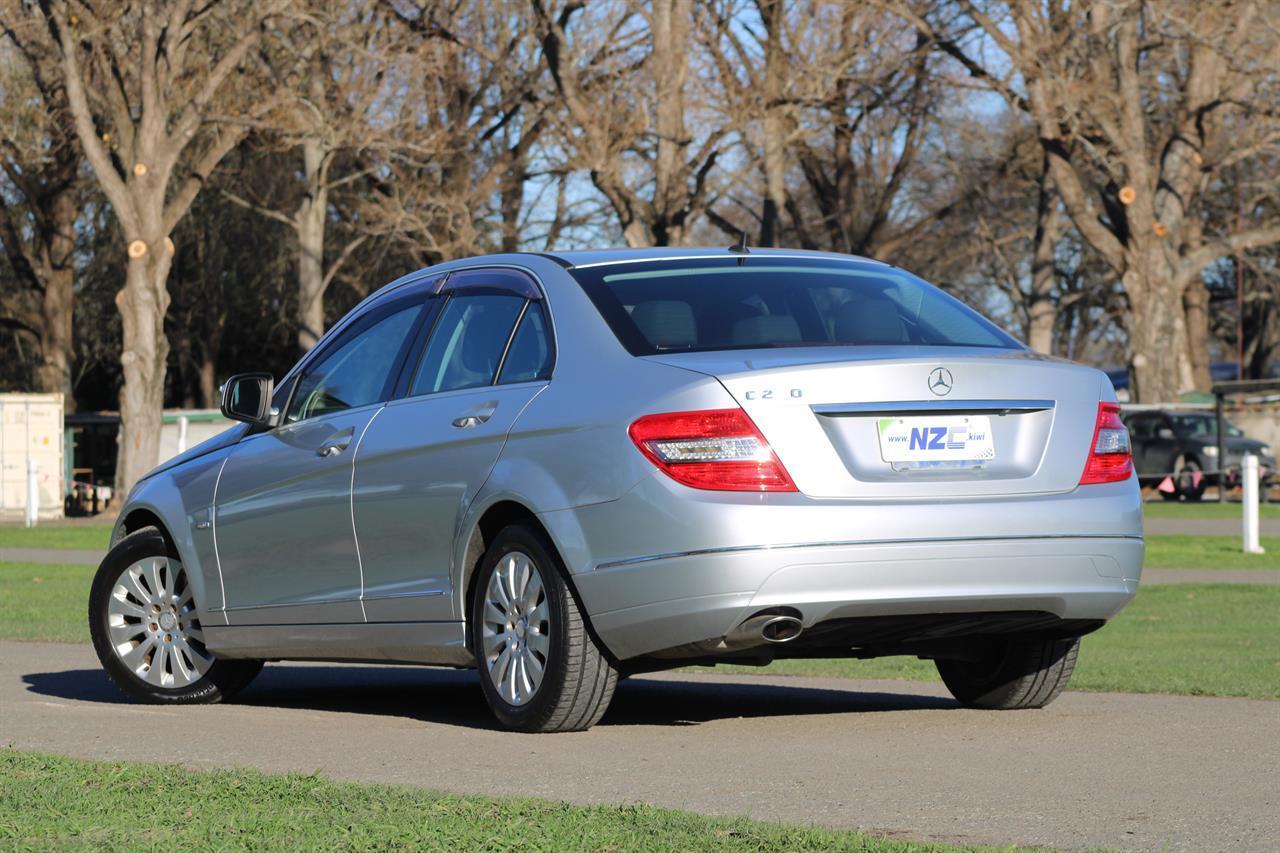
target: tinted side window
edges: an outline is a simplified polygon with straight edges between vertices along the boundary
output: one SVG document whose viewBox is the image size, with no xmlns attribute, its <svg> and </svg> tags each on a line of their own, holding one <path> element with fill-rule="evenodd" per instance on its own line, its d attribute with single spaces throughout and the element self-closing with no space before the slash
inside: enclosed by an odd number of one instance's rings
<svg viewBox="0 0 1280 853">
<path fill-rule="evenodd" d="M 286 417 L 287 423 L 347 409 L 377 403 L 387 398 L 394 368 L 421 307 L 421 303 L 413 303 L 400 308 L 337 342 L 311 365 L 300 381 Z"/>
<path fill-rule="evenodd" d="M 1134 416 L 1129 419 L 1127 426 L 1131 434 L 1135 438 L 1144 439 L 1152 437 L 1154 432 L 1153 427 L 1154 425 L 1150 417 L 1142 416 Z"/>
<path fill-rule="evenodd" d="M 525 302 L 524 297 L 502 294 L 454 295 L 445 306 L 435 327 L 410 391 L 410 395 L 415 395 L 491 385 L 513 327 Z"/>
<path fill-rule="evenodd" d="M 552 361 L 551 341 L 547 331 L 546 319 L 540 302 L 531 302 L 517 329 L 501 371 L 499 384 L 507 384 L 549 379 L 551 373 Z"/>
</svg>

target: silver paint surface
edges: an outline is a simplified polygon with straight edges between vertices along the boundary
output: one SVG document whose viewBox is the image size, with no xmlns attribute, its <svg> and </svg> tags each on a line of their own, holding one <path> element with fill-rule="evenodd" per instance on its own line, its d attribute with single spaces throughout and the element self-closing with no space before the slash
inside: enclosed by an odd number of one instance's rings
<svg viewBox="0 0 1280 853">
<path fill-rule="evenodd" d="M 455 261 L 406 276 L 365 300 L 325 336 L 320 346 L 386 293 L 429 275 L 477 266 L 503 266 L 528 271 L 544 290 L 558 353 L 551 381 L 481 388 L 401 399 L 253 434 L 239 426 L 147 476 L 128 498 L 114 537 L 154 516 L 166 528 L 188 572 L 210 649 L 226 657 L 391 660 L 466 665 L 466 597 L 483 514 L 500 504 L 516 504 L 535 515 L 557 547 L 598 635 L 620 659 L 722 635 L 760 607 L 784 603 L 802 610 L 805 624 L 847 616 L 1034 608 L 1071 618 L 1110 618 L 1133 597 L 1142 569 L 1142 520 L 1137 481 L 1078 487 L 1099 401 L 1115 399 L 1103 373 L 1024 350 L 887 346 L 783 348 L 633 357 L 625 351 L 565 267 L 671 258 L 735 258 L 722 249 L 648 250 L 513 255 Z M 799 493 L 731 493 L 691 490 L 659 474 L 628 439 L 627 426 L 644 413 L 739 406 L 755 421 L 799 487 Z M 966 407 L 991 411 L 1001 464 L 975 476 L 949 471 L 893 473 L 877 458 L 873 419 L 886 409 L 939 412 Z M 954 382 L 945 398 L 929 393 L 928 376 L 944 366 Z M 323 442 L 348 433 L 352 442 L 336 457 L 316 455 Z M 493 411 L 484 423 L 461 430 L 452 423 L 481 408 Z M 775 257 L 833 257 L 819 253 L 752 250 Z"/>
</svg>

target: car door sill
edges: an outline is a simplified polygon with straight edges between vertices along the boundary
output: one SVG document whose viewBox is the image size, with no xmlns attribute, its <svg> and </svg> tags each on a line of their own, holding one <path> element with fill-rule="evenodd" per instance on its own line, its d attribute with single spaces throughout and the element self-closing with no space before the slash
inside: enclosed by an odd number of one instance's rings
<svg viewBox="0 0 1280 853">
<path fill-rule="evenodd" d="M 275 660 L 359 661 L 457 666 L 471 666 L 474 660 L 466 647 L 464 623 L 460 621 L 444 622 L 391 622 L 387 623 L 206 626 L 204 630 L 207 649 L 219 658 L 249 658 Z"/>
<path fill-rule="evenodd" d="M 320 602 L 266 604 L 228 607 L 224 611 L 228 624 L 234 626 L 310 624 L 363 623 L 365 618 L 359 598 L 354 597 Z"/>
</svg>

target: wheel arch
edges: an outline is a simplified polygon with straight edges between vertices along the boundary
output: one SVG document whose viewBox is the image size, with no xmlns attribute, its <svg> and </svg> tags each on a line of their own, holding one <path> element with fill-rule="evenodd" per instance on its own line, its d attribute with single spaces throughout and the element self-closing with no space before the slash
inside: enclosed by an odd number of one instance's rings
<svg viewBox="0 0 1280 853">
<path fill-rule="evenodd" d="M 484 509 L 470 526 L 461 557 L 459 572 L 459 582 L 456 587 L 459 595 L 454 604 L 464 624 L 467 646 L 471 648 L 471 626 L 469 616 L 469 605 L 474 594 L 474 583 L 479 563 L 490 544 L 502 529 L 513 524 L 528 523 L 536 526 L 546 532 L 535 513 L 524 504 L 516 500 L 507 498 L 498 500 Z"/>
<path fill-rule="evenodd" d="M 220 616 L 209 622 L 210 614 L 223 608 L 222 593 L 213 545 L 211 524 L 214 489 L 223 456 L 212 454 L 149 477 L 136 487 L 123 507 L 112 531 L 111 547 L 127 536 L 148 527 L 157 529 L 171 552 L 176 553 L 186 568 L 201 620 L 209 624 L 222 621 Z"/>
<path fill-rule="evenodd" d="M 504 497 L 487 506 L 470 527 L 462 554 L 456 605 L 464 623 L 464 637 L 468 648 L 472 648 L 472 626 L 469 614 L 469 606 L 475 593 L 475 581 L 480 561 L 488 547 L 503 529 L 514 524 L 527 524 L 542 532 L 564 565 L 564 553 L 552 532 L 525 503 L 510 497 Z M 566 565 L 561 577 L 571 590 L 579 605 L 584 624 L 598 644 L 616 665 L 616 660 L 597 634 L 571 574 Z"/>
<path fill-rule="evenodd" d="M 156 527 L 170 548 L 177 550 L 172 534 L 163 519 L 152 509 L 145 507 L 136 507 L 122 514 L 113 532 L 112 544 L 113 546 L 126 537 L 148 527 Z"/>
</svg>

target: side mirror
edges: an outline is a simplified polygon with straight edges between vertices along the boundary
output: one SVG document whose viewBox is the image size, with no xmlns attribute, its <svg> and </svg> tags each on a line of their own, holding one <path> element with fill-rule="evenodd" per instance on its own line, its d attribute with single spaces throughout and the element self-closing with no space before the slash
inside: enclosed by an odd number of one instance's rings
<svg viewBox="0 0 1280 853">
<path fill-rule="evenodd" d="M 246 373 L 234 375 L 227 380 L 221 389 L 220 406 L 222 414 L 227 418 L 260 426 L 269 426 L 271 419 L 271 399 L 273 388 L 273 377 L 267 373 Z"/>
<path fill-rule="evenodd" d="M 1168 427 L 1162 427 L 1157 430 L 1157 437 L 1162 440 L 1173 440 L 1177 437 L 1172 429 Z"/>
</svg>

